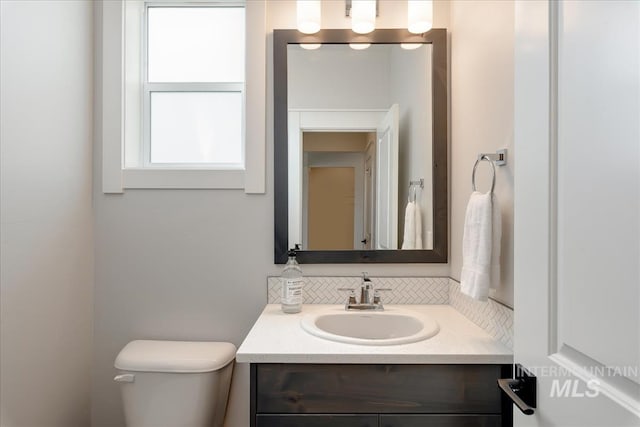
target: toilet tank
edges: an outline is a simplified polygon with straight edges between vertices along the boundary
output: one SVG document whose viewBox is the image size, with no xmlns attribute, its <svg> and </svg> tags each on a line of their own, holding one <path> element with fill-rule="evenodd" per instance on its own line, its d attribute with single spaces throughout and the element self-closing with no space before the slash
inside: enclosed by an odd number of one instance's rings
<svg viewBox="0 0 640 427">
<path fill-rule="evenodd" d="M 121 388 L 126 424 L 129 427 L 222 427 L 227 403 L 236 348 L 233 344 L 221 342 L 198 342 L 137 340 L 131 342 L 124 347 L 116 358 L 115 366 L 120 372 L 114 379 L 121 384 Z"/>
</svg>

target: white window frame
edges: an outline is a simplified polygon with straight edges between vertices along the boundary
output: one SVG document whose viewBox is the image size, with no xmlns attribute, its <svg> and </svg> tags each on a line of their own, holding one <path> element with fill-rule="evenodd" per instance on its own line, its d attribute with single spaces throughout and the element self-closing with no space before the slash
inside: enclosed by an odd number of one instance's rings
<svg viewBox="0 0 640 427">
<path fill-rule="evenodd" d="M 126 189 L 164 188 L 171 189 L 244 189 L 246 193 L 262 195 L 265 191 L 266 153 L 265 129 L 266 71 L 266 2 L 253 0 L 244 2 L 235 1 L 154 1 L 151 6 L 234 6 L 243 5 L 245 9 L 245 63 L 243 139 L 244 168 L 208 164 L 197 167 L 177 164 L 163 165 L 151 165 L 146 161 L 149 147 L 143 130 L 149 125 L 143 115 L 143 102 L 148 102 L 148 88 L 143 86 L 140 70 L 127 74 L 127 50 L 125 46 L 128 37 L 132 38 L 131 22 L 125 21 L 125 8 L 136 6 L 132 0 L 110 0 L 102 2 L 102 185 L 104 193 L 121 193 Z M 131 144 L 125 145 L 126 138 L 138 138 L 138 153 L 143 167 L 124 167 L 125 149 L 129 154 Z M 131 76 L 137 74 L 140 97 L 127 96 L 127 90 L 131 90 Z M 146 53 L 140 47 L 132 50 L 138 59 L 146 61 Z M 142 19 L 133 26 L 139 25 L 138 36 L 147 32 Z M 147 6 L 141 0 L 137 5 L 145 11 Z M 178 85 L 190 85 L 185 82 Z"/>
</svg>

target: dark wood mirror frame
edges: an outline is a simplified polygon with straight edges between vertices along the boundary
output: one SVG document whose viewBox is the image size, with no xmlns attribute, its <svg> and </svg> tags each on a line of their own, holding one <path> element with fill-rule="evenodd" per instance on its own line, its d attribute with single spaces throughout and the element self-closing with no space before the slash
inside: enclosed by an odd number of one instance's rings
<svg viewBox="0 0 640 427">
<path fill-rule="evenodd" d="M 447 96 L 448 78 L 446 50 L 446 29 L 433 29 L 426 33 L 419 35 L 411 34 L 405 29 L 377 29 L 368 35 L 358 35 L 347 29 L 334 29 L 324 30 L 312 35 L 306 35 L 295 30 L 283 29 L 274 31 L 273 40 L 274 122 L 274 140 L 275 264 L 282 264 L 287 261 L 288 241 L 288 139 L 287 44 L 322 43 L 332 44 L 365 43 L 391 44 L 408 43 L 427 43 L 432 45 L 432 89 L 433 133 L 432 137 L 433 173 L 433 250 L 346 250 L 324 251 L 299 251 L 297 257 L 298 263 L 446 263 L 448 259 L 448 188 L 447 184 L 448 146 L 448 100 Z"/>
</svg>

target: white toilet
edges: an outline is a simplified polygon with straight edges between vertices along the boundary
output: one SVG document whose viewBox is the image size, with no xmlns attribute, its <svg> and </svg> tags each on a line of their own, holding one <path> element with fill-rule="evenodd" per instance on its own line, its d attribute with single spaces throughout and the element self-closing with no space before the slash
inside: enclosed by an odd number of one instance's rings
<svg viewBox="0 0 640 427">
<path fill-rule="evenodd" d="M 127 427 L 219 427 L 223 425 L 236 349 L 233 344 L 224 342 L 199 342 L 136 340 L 127 344 L 118 355 L 115 362 L 115 368 L 122 372 L 113 379 L 121 383 L 121 387 L 126 423 Z"/>
</svg>

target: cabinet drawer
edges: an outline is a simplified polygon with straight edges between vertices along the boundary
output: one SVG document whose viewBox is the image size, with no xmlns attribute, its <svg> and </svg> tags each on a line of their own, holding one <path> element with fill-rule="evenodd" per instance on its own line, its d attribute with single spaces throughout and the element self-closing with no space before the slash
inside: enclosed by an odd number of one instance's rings
<svg viewBox="0 0 640 427">
<path fill-rule="evenodd" d="M 356 415 L 334 414 L 324 414 L 322 415 L 258 415 L 257 420 L 256 427 L 350 427 L 378 427 L 378 415 Z"/>
<path fill-rule="evenodd" d="M 501 427 L 501 415 L 381 415 L 379 427 Z"/>
<path fill-rule="evenodd" d="M 256 371 L 256 413 L 334 413 L 460 413 L 499 414 L 501 410 L 500 393 L 495 380 L 500 377 L 501 365 L 360 365 L 348 364 L 324 365 L 302 364 L 259 364 Z"/>
</svg>

